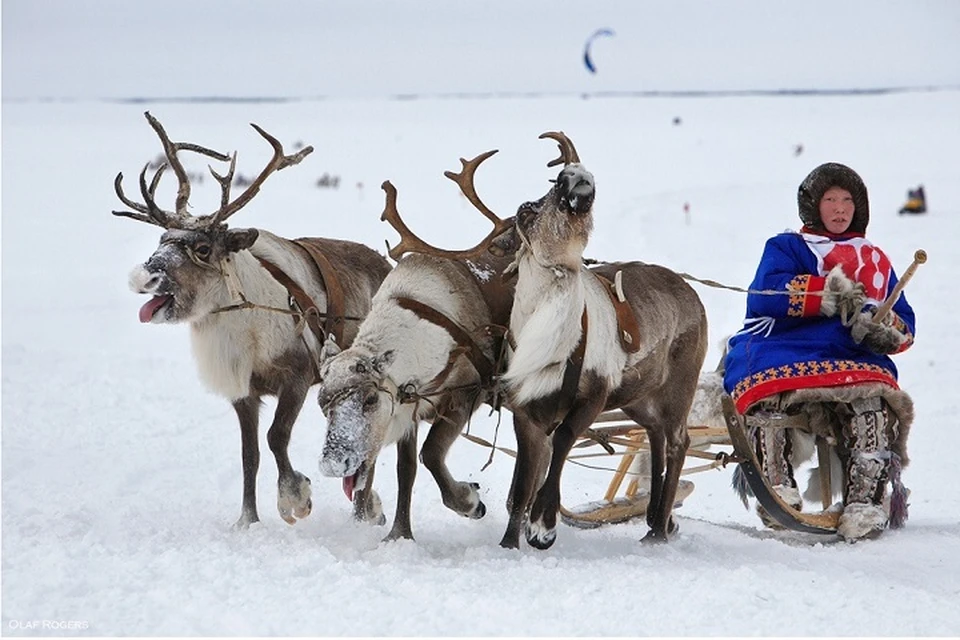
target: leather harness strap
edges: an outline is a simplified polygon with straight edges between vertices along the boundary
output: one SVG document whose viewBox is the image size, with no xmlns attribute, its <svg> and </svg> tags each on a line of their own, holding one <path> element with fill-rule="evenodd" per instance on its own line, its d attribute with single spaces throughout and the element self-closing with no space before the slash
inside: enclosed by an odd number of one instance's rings
<svg viewBox="0 0 960 640">
<path fill-rule="evenodd" d="M 328 335 L 333 335 L 338 345 L 343 346 L 344 313 L 345 309 L 343 289 L 329 260 L 316 246 L 295 239 L 295 244 L 306 251 L 317 267 L 326 292 L 327 302 L 325 313 L 322 313 L 308 293 L 277 265 L 257 255 L 257 258 L 260 263 L 288 292 L 295 302 L 317 340 L 322 345 Z M 324 317 L 324 324 L 321 328 L 320 317 Z M 298 321 L 294 316 L 294 323 Z"/>
<path fill-rule="evenodd" d="M 480 376 L 482 386 L 488 387 L 492 381 L 496 369 L 492 361 L 485 356 L 479 345 L 472 339 L 469 333 L 445 315 L 433 308 L 419 301 L 405 297 L 397 297 L 396 301 L 399 306 L 414 313 L 419 317 L 446 330 L 458 345 L 451 354 L 447 365 L 435 381 L 444 379 L 452 367 L 453 362 L 461 353 L 467 357 Z"/>
<path fill-rule="evenodd" d="M 317 266 L 326 291 L 327 301 L 324 326 L 327 335 L 332 335 L 340 347 L 344 347 L 343 337 L 345 313 L 345 299 L 344 292 L 333 266 L 323 252 L 315 245 L 299 239 L 292 241 L 306 251 Z M 304 311 L 308 316 L 313 315 L 304 307 Z M 312 309 L 317 307 L 311 304 Z"/>
<path fill-rule="evenodd" d="M 638 323 L 632 308 L 627 300 L 621 299 L 616 290 L 616 285 L 606 277 L 595 272 L 591 271 L 600 281 L 609 297 L 614 308 L 618 326 L 618 334 L 622 348 L 628 353 L 636 353 L 640 348 L 640 332 Z"/>
<path fill-rule="evenodd" d="M 308 325 L 322 345 L 325 340 L 322 329 L 319 324 L 319 318 L 317 313 L 309 313 L 308 309 L 316 309 L 316 305 L 307 293 L 281 269 L 274 264 L 258 256 L 257 258 L 262 266 L 283 286 L 284 286 L 299 308 L 299 312 L 304 314 Z M 293 316 L 294 324 L 298 322 L 297 317 Z"/>
</svg>

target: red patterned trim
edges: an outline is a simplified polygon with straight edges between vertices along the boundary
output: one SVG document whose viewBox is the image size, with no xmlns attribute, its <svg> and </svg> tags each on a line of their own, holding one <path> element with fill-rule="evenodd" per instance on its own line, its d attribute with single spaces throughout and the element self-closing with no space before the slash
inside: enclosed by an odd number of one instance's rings
<svg viewBox="0 0 960 640">
<path fill-rule="evenodd" d="M 815 294 L 824 290 L 825 282 L 824 277 L 805 274 L 794 277 L 787 285 L 787 289 L 791 292 L 788 303 L 787 315 L 791 317 L 807 317 L 820 315 L 822 296 Z"/>
<path fill-rule="evenodd" d="M 754 374 L 738 383 L 731 394 L 738 412 L 743 413 L 754 403 L 768 396 L 786 391 L 804 388 L 840 386 L 868 382 L 883 382 L 899 390 L 896 379 L 891 371 L 880 366 L 860 363 L 849 360 L 835 360 L 833 361 L 808 361 L 769 369 Z"/>
<path fill-rule="evenodd" d="M 914 338 L 904 321 L 895 313 L 891 311 L 892 322 L 892 326 L 898 331 L 904 335 L 905 339 L 899 348 L 895 353 L 901 353 L 913 345 Z"/>
</svg>

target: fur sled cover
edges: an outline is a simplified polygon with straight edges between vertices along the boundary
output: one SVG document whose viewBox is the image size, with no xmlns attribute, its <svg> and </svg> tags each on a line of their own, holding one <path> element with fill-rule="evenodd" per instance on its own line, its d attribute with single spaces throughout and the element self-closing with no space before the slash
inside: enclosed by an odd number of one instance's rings
<svg viewBox="0 0 960 640">
<path fill-rule="evenodd" d="M 801 389 L 781 393 L 764 401 L 774 401 L 781 410 L 799 406 L 808 419 L 811 433 L 824 437 L 833 442 L 842 429 L 842 424 L 834 407 L 835 403 L 849 403 L 856 399 L 880 396 L 885 400 L 898 419 L 899 425 L 897 437 L 891 444 L 891 451 L 899 455 L 902 468 L 908 467 L 907 443 L 909 432 L 914 419 L 914 407 L 911 397 L 905 392 L 881 383 L 867 383 L 855 385 Z M 795 465 L 812 456 L 812 449 L 807 457 L 797 457 L 794 461 Z M 796 454 L 802 451 L 795 448 Z"/>
</svg>

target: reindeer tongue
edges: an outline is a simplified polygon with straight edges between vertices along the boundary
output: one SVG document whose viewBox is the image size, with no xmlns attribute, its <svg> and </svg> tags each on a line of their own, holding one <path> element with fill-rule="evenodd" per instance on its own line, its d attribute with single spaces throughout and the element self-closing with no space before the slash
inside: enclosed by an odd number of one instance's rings
<svg viewBox="0 0 960 640">
<path fill-rule="evenodd" d="M 342 481 L 342 489 L 348 500 L 353 501 L 353 496 L 357 475 L 358 474 L 352 474 L 354 475 L 344 477 Z"/>
<path fill-rule="evenodd" d="M 146 323 L 150 322 L 158 309 L 171 299 L 171 296 L 167 295 L 159 295 L 154 297 L 142 306 L 139 312 L 139 318 L 142 323 Z"/>
</svg>

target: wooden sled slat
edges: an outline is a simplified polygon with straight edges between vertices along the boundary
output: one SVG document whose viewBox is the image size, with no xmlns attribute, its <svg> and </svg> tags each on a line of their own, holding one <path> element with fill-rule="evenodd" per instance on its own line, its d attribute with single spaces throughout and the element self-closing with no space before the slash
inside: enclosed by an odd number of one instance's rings
<svg viewBox="0 0 960 640">
<path fill-rule="evenodd" d="M 650 499 L 649 491 L 641 489 L 631 497 L 620 497 L 610 501 L 604 500 L 591 502 L 568 509 L 561 505 L 560 510 L 561 520 L 568 525 L 579 528 L 590 529 L 599 527 L 606 524 L 618 524 L 646 515 Z M 681 506 L 683 500 L 694 491 L 694 483 L 690 481 L 681 479 L 678 486 L 674 508 Z"/>
</svg>

